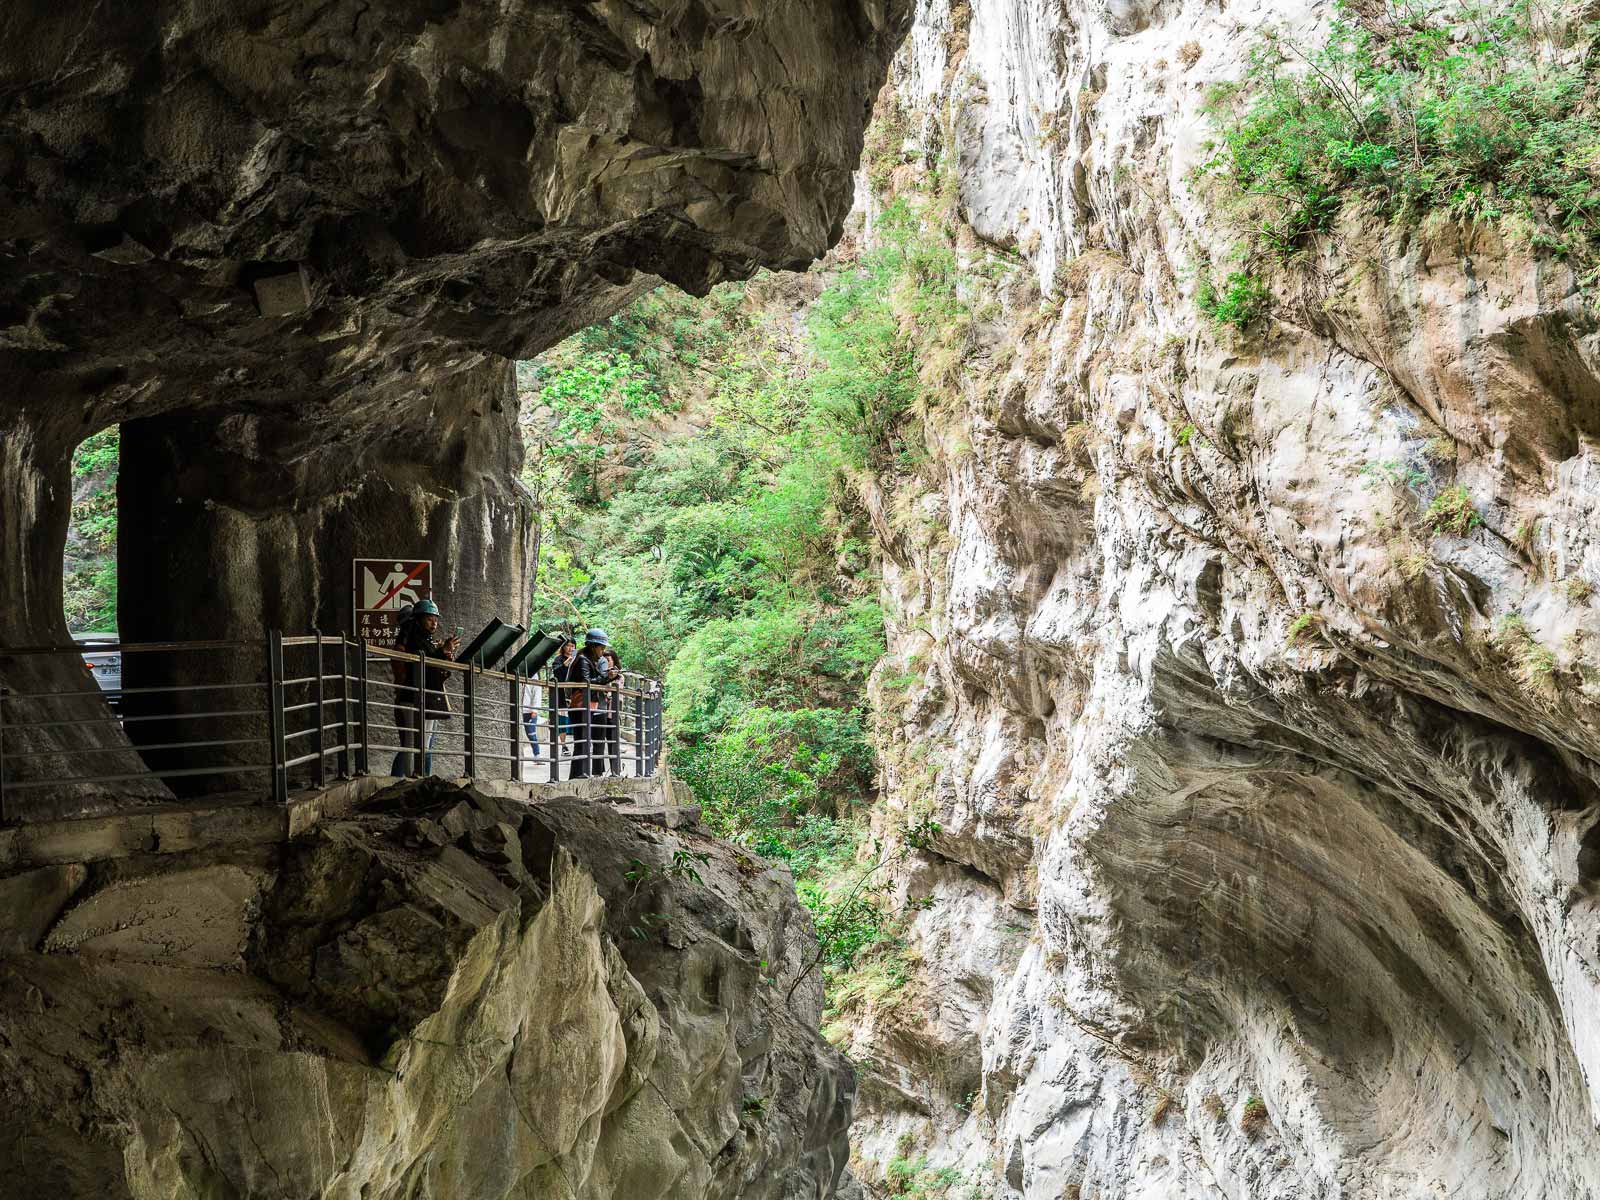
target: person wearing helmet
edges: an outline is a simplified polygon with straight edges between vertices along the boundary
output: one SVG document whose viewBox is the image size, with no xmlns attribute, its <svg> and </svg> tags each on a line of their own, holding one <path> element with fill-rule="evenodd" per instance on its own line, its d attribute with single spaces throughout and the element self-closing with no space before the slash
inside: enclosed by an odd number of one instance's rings
<svg viewBox="0 0 1600 1200">
<path fill-rule="evenodd" d="M 401 776 L 417 773 L 416 755 L 408 751 L 421 748 L 420 774 L 431 774 L 431 753 L 440 721 L 450 719 L 453 714 L 445 688 L 446 671 L 430 666 L 424 672 L 423 685 L 426 691 L 424 728 L 419 739 L 416 728 L 418 715 L 417 678 L 419 663 L 394 660 L 396 720 L 402 749 L 396 756 L 390 774 Z M 431 599 L 423 599 L 414 605 L 400 627 L 396 648 L 408 654 L 452 661 L 459 648 L 459 637 L 452 636 L 441 641 L 438 637 L 441 621 L 440 609 Z"/>
<path fill-rule="evenodd" d="M 598 709 L 605 694 L 594 690 L 613 684 L 610 667 L 603 653 L 609 645 L 609 640 L 603 629 L 593 628 L 587 631 L 584 645 L 569 669 L 567 690 L 573 705 L 578 708 L 578 724 L 573 728 L 574 748 L 568 779 L 587 778 L 600 772 L 594 770 L 591 753 L 597 735 L 601 732 Z"/>
</svg>

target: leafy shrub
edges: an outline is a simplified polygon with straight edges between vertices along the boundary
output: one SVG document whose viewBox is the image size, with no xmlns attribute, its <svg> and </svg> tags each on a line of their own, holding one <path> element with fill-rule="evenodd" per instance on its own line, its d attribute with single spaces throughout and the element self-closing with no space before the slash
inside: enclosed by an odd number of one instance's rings
<svg viewBox="0 0 1600 1200">
<path fill-rule="evenodd" d="M 1321 46 L 1306 48 L 1269 32 L 1252 51 L 1242 80 L 1213 86 L 1205 105 L 1218 137 L 1199 175 L 1221 183 L 1256 244 L 1286 255 L 1312 234 L 1327 231 L 1345 199 L 1364 196 L 1392 216 L 1412 220 L 1436 211 L 1467 221 L 1515 217 L 1530 224 L 1549 249 L 1588 258 L 1600 229 L 1600 208 L 1595 204 L 1600 135 L 1594 84 L 1574 49 L 1594 40 L 1594 25 L 1556 18 L 1535 0 L 1495 5 L 1463 0 L 1390 0 L 1383 5 L 1341 6 Z"/>
<path fill-rule="evenodd" d="M 1482 524 L 1482 519 L 1473 504 L 1470 495 L 1463 485 L 1455 485 L 1441 491 L 1430 504 L 1425 514 L 1425 520 L 1438 532 L 1464 536 Z"/>
<path fill-rule="evenodd" d="M 1218 326 L 1229 326 L 1242 331 L 1264 316 L 1267 310 L 1269 295 L 1263 280 L 1245 271 L 1234 271 L 1229 274 L 1218 287 L 1207 273 L 1200 278 L 1196 299 L 1198 309 Z"/>
</svg>

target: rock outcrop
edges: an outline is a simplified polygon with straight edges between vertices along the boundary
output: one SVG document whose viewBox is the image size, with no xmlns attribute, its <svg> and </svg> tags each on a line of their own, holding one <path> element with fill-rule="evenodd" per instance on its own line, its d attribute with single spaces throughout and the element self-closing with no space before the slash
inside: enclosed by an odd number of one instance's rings
<svg viewBox="0 0 1600 1200">
<path fill-rule="evenodd" d="M 0 1139 L 7 1194 L 155 1199 L 300 1196 L 422 1200 L 729 1198 L 811 1200 L 831 1196 L 844 1170 L 853 1081 L 849 1067 L 816 1036 L 821 984 L 808 972 L 816 941 L 788 877 L 694 831 L 660 829 L 595 802 L 555 801 L 531 807 L 429 780 L 399 786 L 287 843 L 44 866 L 0 880 L 7 911 L 0 1031 L 0 1094 L 9 1115 Z"/>
<path fill-rule="evenodd" d="M 934 462 L 880 503 L 895 674 L 922 678 L 878 697 L 889 736 L 887 834 L 910 815 L 942 825 L 931 854 L 912 854 L 898 886 L 914 898 L 910 989 L 855 1020 L 850 1051 L 871 1063 L 856 1136 L 861 1174 L 879 1178 L 892 1160 L 926 1156 L 997 1199 L 1563 1200 L 1600 1195 L 1600 765 L 1595 753 L 1599 474 L 1600 333 L 1571 268 L 1503 241 L 1491 226 L 1393 227 L 1350 204 L 1335 233 L 1271 277 L 1273 318 L 1244 334 L 1217 330 L 1195 312 L 1195 270 L 1230 235 L 1186 176 L 1204 154 L 1203 85 L 1237 75 L 1259 21 L 1283 22 L 1303 45 L 1330 16 L 1331 6 L 924 2 L 894 78 L 898 107 L 924 152 L 897 166 L 892 186 L 911 186 L 939 153 L 956 166 L 967 244 L 1019 248 L 1031 267 L 976 324 L 965 392 L 926 421 Z M 1428 520 L 1439 497 L 1471 506 L 1477 522 Z"/>
</svg>

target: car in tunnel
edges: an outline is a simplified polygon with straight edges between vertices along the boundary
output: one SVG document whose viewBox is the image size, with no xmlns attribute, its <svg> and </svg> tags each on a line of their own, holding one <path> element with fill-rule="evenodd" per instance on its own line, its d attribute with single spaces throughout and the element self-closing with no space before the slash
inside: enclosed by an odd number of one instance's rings
<svg viewBox="0 0 1600 1200">
<path fill-rule="evenodd" d="M 108 693 L 107 699 L 114 712 L 119 709 L 121 682 L 121 652 L 113 649 L 95 649 L 96 643 L 117 644 L 118 638 L 117 633 L 85 632 L 73 634 L 74 638 L 83 648 L 83 656 L 86 668 L 102 691 Z"/>
</svg>

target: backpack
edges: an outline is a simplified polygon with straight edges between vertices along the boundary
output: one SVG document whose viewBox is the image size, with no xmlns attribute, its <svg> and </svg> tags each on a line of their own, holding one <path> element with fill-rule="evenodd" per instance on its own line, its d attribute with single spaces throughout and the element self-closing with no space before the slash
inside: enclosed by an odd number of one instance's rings
<svg viewBox="0 0 1600 1200">
<path fill-rule="evenodd" d="M 413 664 L 399 659 L 390 659 L 391 677 L 393 683 L 398 686 L 410 686 L 410 671 Z M 414 619 L 411 607 L 409 606 L 403 611 L 397 630 L 395 645 L 397 649 L 404 650 Z"/>
</svg>

